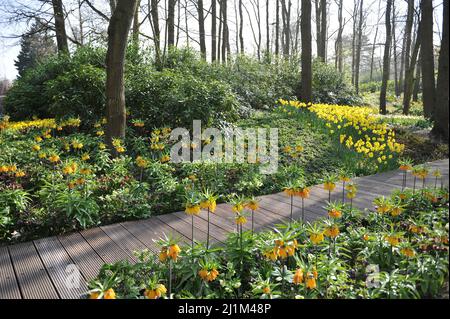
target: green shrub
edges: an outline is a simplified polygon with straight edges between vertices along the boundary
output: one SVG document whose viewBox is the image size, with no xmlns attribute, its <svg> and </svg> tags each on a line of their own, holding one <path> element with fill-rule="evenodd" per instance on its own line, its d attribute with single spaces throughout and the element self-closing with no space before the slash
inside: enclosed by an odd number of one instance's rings
<svg viewBox="0 0 450 319">
<path fill-rule="evenodd" d="M 70 70 L 57 77 L 56 79 L 48 81 L 45 85 L 45 91 L 48 97 L 52 99 L 49 105 L 48 110 L 51 115 L 59 119 L 68 118 L 82 118 L 85 124 L 93 123 L 105 115 L 105 92 L 106 72 L 102 69 L 86 64 L 88 65 L 80 65 L 75 69 Z"/>
<path fill-rule="evenodd" d="M 104 76 L 100 75 L 101 70 L 104 66 L 104 49 L 82 48 L 75 52 L 73 56 L 54 56 L 40 63 L 34 68 L 28 69 L 26 73 L 16 81 L 8 93 L 4 101 L 5 112 L 14 119 L 26 119 L 36 116 L 40 118 L 50 118 L 65 112 L 76 114 L 78 109 L 82 104 L 90 103 L 81 107 L 85 109 L 95 107 L 104 103 L 103 94 L 98 95 L 99 89 L 103 91 Z M 93 99 L 97 95 L 97 100 Z M 84 115 L 82 111 L 80 115 Z"/>
<path fill-rule="evenodd" d="M 361 93 L 375 93 L 380 91 L 381 90 L 382 82 L 380 81 L 371 81 L 373 82 L 360 83 L 359 87 Z M 393 92 L 395 89 L 395 83 L 393 80 L 389 80 L 391 81 L 388 81 L 388 92 Z"/>
<path fill-rule="evenodd" d="M 206 126 L 221 121 L 233 121 L 237 119 L 238 111 L 238 102 L 228 85 L 217 81 L 206 79 L 176 70 L 169 70 L 157 71 L 148 66 L 127 75 L 127 104 L 133 116 L 145 121 L 149 125 L 155 127 L 171 126 L 176 127 L 190 127 L 193 120 L 202 120 Z"/>
<path fill-rule="evenodd" d="M 313 95 L 313 99 L 315 103 L 335 104 L 342 105 L 361 105 L 362 103 L 361 98 L 354 92 L 354 88 L 349 85 L 345 79 L 344 75 L 338 72 L 333 66 L 325 64 L 316 60 L 313 64 L 313 81 L 312 85 Z"/>
</svg>

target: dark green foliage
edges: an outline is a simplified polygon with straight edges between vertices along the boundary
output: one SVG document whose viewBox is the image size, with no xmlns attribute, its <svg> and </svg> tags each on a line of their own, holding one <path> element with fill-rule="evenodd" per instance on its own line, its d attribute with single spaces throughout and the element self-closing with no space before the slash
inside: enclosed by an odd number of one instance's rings
<svg viewBox="0 0 450 319">
<path fill-rule="evenodd" d="M 300 79 L 300 67 L 298 59 L 287 61 L 283 59 L 272 59 L 272 63 L 262 63 L 253 58 L 242 56 L 235 57 L 228 66 L 207 63 L 200 58 L 199 54 L 188 49 L 180 50 L 171 50 L 161 69 L 155 69 L 151 53 L 130 46 L 127 54 L 126 77 L 126 103 L 132 117 L 141 119 L 153 127 L 189 125 L 193 119 L 201 119 L 204 123 L 233 122 L 240 116 L 246 115 L 250 109 L 271 109 L 279 98 L 289 99 L 298 96 Z M 5 99 L 5 112 L 15 120 L 27 119 L 33 116 L 41 118 L 76 116 L 82 118 L 84 123 L 91 123 L 103 117 L 105 101 L 104 87 L 105 83 L 105 50 L 101 48 L 85 48 L 78 49 L 72 56 L 54 56 L 31 68 L 24 76 L 17 80 Z M 332 67 L 317 62 L 314 66 L 313 88 L 314 102 L 355 105 L 361 102 L 342 76 Z"/>
<path fill-rule="evenodd" d="M 314 103 L 336 104 L 343 105 L 361 105 L 362 101 L 359 96 L 355 93 L 354 88 L 346 82 L 344 75 L 336 71 L 333 65 L 328 65 L 319 61 L 315 61 L 313 65 L 313 99 Z"/>
<path fill-rule="evenodd" d="M 81 48 L 72 57 L 64 56 L 53 56 L 29 70 L 15 82 L 4 101 L 5 112 L 15 119 L 26 119 L 36 116 L 40 118 L 50 118 L 60 114 L 71 113 L 76 114 L 81 104 L 88 103 L 96 103 L 92 105 L 86 104 L 82 108 L 90 108 L 103 104 L 103 94 L 98 95 L 98 89 L 103 87 L 104 77 L 101 73 L 104 62 L 104 49 Z M 93 101 L 93 96 L 97 96 L 97 100 Z M 80 117 L 84 112 L 80 110 Z"/>
<path fill-rule="evenodd" d="M 27 33 L 23 35 L 20 41 L 21 46 L 21 50 L 17 58 L 14 63 L 18 71 L 19 76 L 23 76 L 27 70 L 36 66 L 39 62 L 56 53 L 56 46 L 52 38 L 48 35 L 46 31 L 42 31 L 43 27 L 41 26 L 39 22 L 35 22 Z"/>
</svg>

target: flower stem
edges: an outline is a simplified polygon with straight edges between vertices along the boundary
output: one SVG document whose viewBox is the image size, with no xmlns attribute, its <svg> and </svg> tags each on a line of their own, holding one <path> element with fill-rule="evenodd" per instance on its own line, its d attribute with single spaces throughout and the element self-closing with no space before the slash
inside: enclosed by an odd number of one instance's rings
<svg viewBox="0 0 450 319">
<path fill-rule="evenodd" d="M 291 223 L 293 220 L 293 197 L 291 194 L 291 205 L 290 218 Z"/>
<path fill-rule="evenodd" d="M 192 231 L 191 233 L 192 237 L 191 244 L 192 248 L 192 252 L 193 254 L 194 246 L 194 215 L 190 216 L 192 217 L 191 221 Z"/>
<path fill-rule="evenodd" d="M 345 203 L 345 187 L 346 183 L 344 180 L 343 185 L 343 191 L 342 198 L 342 202 Z"/>
<path fill-rule="evenodd" d="M 210 208 L 208 208 L 207 221 L 207 242 L 206 249 L 209 250 L 210 236 Z"/>
<path fill-rule="evenodd" d="M 169 299 L 171 299 L 172 293 L 172 269 L 173 265 L 172 264 L 172 260 L 169 260 Z"/>
<path fill-rule="evenodd" d="M 254 233 L 254 210 L 252 210 L 252 236 Z"/>
<path fill-rule="evenodd" d="M 302 196 L 302 222 L 305 222 L 305 210 L 304 203 L 304 199 Z"/>
</svg>

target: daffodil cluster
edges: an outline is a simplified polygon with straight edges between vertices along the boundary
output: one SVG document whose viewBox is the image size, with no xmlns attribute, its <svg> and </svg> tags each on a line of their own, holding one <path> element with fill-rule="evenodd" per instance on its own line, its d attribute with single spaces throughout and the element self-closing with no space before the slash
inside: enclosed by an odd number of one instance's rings
<svg viewBox="0 0 450 319">
<path fill-rule="evenodd" d="M 338 135 L 340 144 L 349 149 L 353 150 L 362 155 L 366 158 L 373 159 L 380 165 L 386 165 L 404 152 L 405 146 L 397 142 L 395 132 L 388 128 L 387 124 L 382 122 L 379 117 L 372 108 L 322 104 L 307 104 L 296 101 L 291 101 L 279 100 L 280 109 L 287 113 L 292 115 L 300 111 L 306 110 L 316 115 L 319 119 L 324 121 L 326 128 L 331 135 Z"/>
</svg>

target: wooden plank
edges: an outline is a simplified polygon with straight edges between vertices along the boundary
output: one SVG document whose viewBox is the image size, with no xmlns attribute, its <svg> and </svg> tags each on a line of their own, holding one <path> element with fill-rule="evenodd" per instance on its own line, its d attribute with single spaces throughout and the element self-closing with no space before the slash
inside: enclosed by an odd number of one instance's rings
<svg viewBox="0 0 450 319">
<path fill-rule="evenodd" d="M 214 238 L 216 241 L 220 242 L 224 242 L 228 236 L 228 232 L 227 232 L 221 228 L 218 227 L 214 224 L 210 222 L 215 218 L 214 214 L 210 214 L 210 221 L 209 225 L 210 237 Z M 208 221 L 198 216 L 195 216 L 195 223 L 196 227 L 206 233 L 208 228 Z M 183 212 L 177 212 L 179 213 L 174 213 L 173 215 L 186 222 L 186 223 L 190 223 L 191 222 L 191 218 Z"/>
<path fill-rule="evenodd" d="M 168 226 L 172 228 L 191 240 L 192 236 L 192 226 L 191 221 L 188 222 L 180 219 L 172 214 L 162 215 L 156 217 L 163 222 Z M 196 226 L 196 218 L 194 218 L 194 240 L 201 242 L 206 242 L 206 238 L 207 236 L 205 232 L 204 232 Z M 218 240 L 213 240 L 210 242 L 214 242 Z"/>
<path fill-rule="evenodd" d="M 134 263 L 134 259 L 129 257 L 127 253 L 123 250 L 103 232 L 103 230 L 99 228 L 95 228 L 87 230 L 81 231 L 80 233 L 89 244 L 103 260 L 106 263 L 112 264 L 122 260 L 127 260 L 132 263 Z"/>
<path fill-rule="evenodd" d="M 12 262 L 22 294 L 24 299 L 58 299 L 59 296 L 53 285 L 51 280 L 32 242 L 25 243 L 14 245 L 9 247 L 9 250 Z"/>
<path fill-rule="evenodd" d="M 216 226 L 222 229 L 228 233 L 237 231 L 236 230 L 236 225 L 233 218 L 229 214 L 229 212 L 227 212 L 225 207 L 221 207 L 225 204 L 219 204 L 215 213 L 211 215 L 210 222 Z M 203 210 L 202 210 L 199 216 L 197 217 L 203 218 L 201 219 L 207 220 L 207 212 Z"/>
<path fill-rule="evenodd" d="M 78 299 L 88 291 L 85 279 L 82 276 L 80 271 L 78 283 L 70 281 L 71 270 L 66 268 L 75 265 L 59 241 L 55 236 L 50 238 L 36 240 L 34 243 L 43 263 L 46 268 L 55 288 L 62 299 Z"/>
<path fill-rule="evenodd" d="M 221 222 L 224 226 L 222 227 L 225 227 L 230 228 L 230 232 L 235 233 L 237 228 L 236 221 L 236 216 L 234 212 L 232 211 L 232 207 L 230 204 L 224 203 L 219 205 L 218 205 L 216 210 L 215 215 L 221 217 Z M 258 221 L 254 223 L 257 228 L 264 227 L 265 225 L 262 221 Z M 246 231 L 251 230 L 251 224 L 246 223 L 248 224 L 243 225 L 243 230 Z"/>
<path fill-rule="evenodd" d="M 21 295 L 14 271 L 14 270 L 7 247 L 0 247 L 0 299 L 22 299 Z"/>
<path fill-rule="evenodd" d="M 290 203 L 286 203 L 278 200 L 277 197 L 264 197 L 260 202 L 261 207 L 267 210 L 282 217 L 284 221 L 289 221 L 290 217 L 291 206 Z M 320 217 L 320 215 L 311 212 L 307 210 L 305 204 L 305 221 L 312 221 Z M 302 215 L 302 209 L 293 205 L 293 219 L 297 220 L 301 219 Z"/>
<path fill-rule="evenodd" d="M 83 275 L 87 280 L 91 280 L 97 277 L 99 271 L 105 262 L 99 256 L 79 233 L 74 233 L 68 235 L 60 236 L 58 238 L 60 242 L 68 254 L 75 263 L 80 270 Z"/>
<path fill-rule="evenodd" d="M 146 249 L 146 246 L 136 238 L 125 228 L 120 224 L 113 224 L 115 225 L 102 226 L 100 227 L 116 244 L 126 252 L 131 259 L 136 260 L 134 252 L 140 252 Z"/>
<path fill-rule="evenodd" d="M 148 249 L 156 253 L 160 251 L 160 248 L 157 242 L 159 240 L 167 237 L 171 237 L 179 241 L 181 245 L 189 243 L 190 245 L 190 239 L 184 236 L 180 233 L 169 227 L 164 223 L 155 217 L 151 218 L 146 220 L 127 222 L 122 223 L 123 228 L 124 227 L 144 244 L 145 244 Z"/>
</svg>

